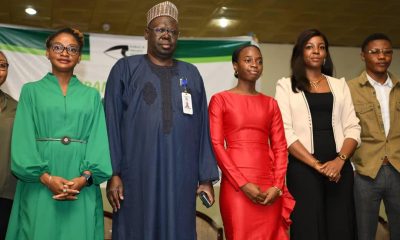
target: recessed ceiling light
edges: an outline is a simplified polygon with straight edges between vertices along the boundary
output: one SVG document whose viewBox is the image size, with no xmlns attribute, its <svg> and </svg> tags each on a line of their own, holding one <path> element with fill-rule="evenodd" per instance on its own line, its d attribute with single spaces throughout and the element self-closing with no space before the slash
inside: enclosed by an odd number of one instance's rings
<svg viewBox="0 0 400 240">
<path fill-rule="evenodd" d="M 228 26 L 229 24 L 229 20 L 225 18 L 220 18 L 218 21 L 219 26 L 222 28 L 224 28 Z"/>
<path fill-rule="evenodd" d="M 34 15 L 38 12 L 33 8 L 31 7 L 27 7 L 25 10 L 26 13 L 30 15 Z"/>
<path fill-rule="evenodd" d="M 102 26 L 103 31 L 107 32 L 108 31 L 110 30 L 111 26 L 109 23 L 103 23 Z"/>
<path fill-rule="evenodd" d="M 224 10 L 227 10 L 227 7 L 224 6 L 220 9 Z"/>
</svg>

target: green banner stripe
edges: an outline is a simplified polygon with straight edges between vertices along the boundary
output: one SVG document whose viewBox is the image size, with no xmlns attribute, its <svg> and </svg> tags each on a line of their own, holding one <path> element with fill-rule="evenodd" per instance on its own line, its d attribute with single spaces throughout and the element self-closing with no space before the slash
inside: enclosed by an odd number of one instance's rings
<svg viewBox="0 0 400 240">
<path fill-rule="evenodd" d="M 7 45 L 7 49 L 13 51 L 20 51 L 24 53 L 39 54 L 45 52 L 45 43 L 49 35 L 56 31 L 39 30 L 25 29 L 12 28 L 4 27 L 0 27 L 0 41 L 3 45 Z M 90 56 L 90 43 L 88 34 L 84 34 L 84 46 L 82 50 L 82 55 L 85 56 L 85 55 Z M 10 46 L 14 46 L 14 48 L 10 48 Z M 84 57 L 84 59 L 88 59 L 88 57 Z"/>
<path fill-rule="evenodd" d="M 90 59 L 90 54 L 82 54 L 81 57 L 81 61 L 89 61 Z"/>
<path fill-rule="evenodd" d="M 177 47 L 174 57 L 178 59 L 197 58 L 218 57 L 223 56 L 221 57 L 231 56 L 234 50 L 241 46 L 246 45 L 251 43 L 251 41 L 244 41 L 222 40 L 178 40 Z"/>
<path fill-rule="evenodd" d="M 0 43 L 0 48 L 2 49 L 11 51 L 16 52 L 27 53 L 37 55 L 45 55 L 45 52 L 47 52 L 43 49 L 37 49 L 25 47 L 8 44 L 6 44 Z"/>
<path fill-rule="evenodd" d="M 191 63 L 202 63 L 219 62 L 230 62 L 232 57 L 230 56 L 220 56 L 218 57 L 207 57 L 189 58 L 176 58 L 179 60 Z"/>
</svg>

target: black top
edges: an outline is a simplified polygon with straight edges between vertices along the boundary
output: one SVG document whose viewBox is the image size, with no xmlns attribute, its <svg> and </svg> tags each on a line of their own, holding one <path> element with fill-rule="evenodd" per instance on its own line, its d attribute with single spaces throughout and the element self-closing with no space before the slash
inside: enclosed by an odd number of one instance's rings
<svg viewBox="0 0 400 240">
<path fill-rule="evenodd" d="M 324 162 L 334 159 L 337 155 L 336 150 L 336 145 L 334 137 L 332 123 L 333 100 L 333 95 L 331 92 L 323 93 L 315 93 L 305 92 L 305 94 L 309 107 L 311 113 L 313 130 L 314 151 L 314 155 L 319 161 Z"/>
</svg>

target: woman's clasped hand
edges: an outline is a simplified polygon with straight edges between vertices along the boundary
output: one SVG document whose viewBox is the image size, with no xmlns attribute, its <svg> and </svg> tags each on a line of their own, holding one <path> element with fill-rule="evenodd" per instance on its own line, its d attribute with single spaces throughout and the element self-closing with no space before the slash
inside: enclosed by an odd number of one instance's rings
<svg viewBox="0 0 400 240">
<path fill-rule="evenodd" d="M 42 175 L 40 179 L 43 184 L 46 185 L 53 194 L 53 199 L 62 201 L 65 200 L 74 200 L 78 199 L 78 193 L 79 195 L 81 189 L 86 185 L 86 179 L 82 176 L 74 178 L 75 179 L 70 180 L 57 176 L 53 176 L 46 173 Z"/>
<path fill-rule="evenodd" d="M 275 201 L 278 196 L 279 198 L 279 191 L 277 188 L 273 187 L 268 188 L 265 192 L 262 191 L 259 186 L 253 183 L 248 183 L 241 187 L 241 189 L 245 194 L 252 202 L 264 205 L 271 205 Z"/>
</svg>

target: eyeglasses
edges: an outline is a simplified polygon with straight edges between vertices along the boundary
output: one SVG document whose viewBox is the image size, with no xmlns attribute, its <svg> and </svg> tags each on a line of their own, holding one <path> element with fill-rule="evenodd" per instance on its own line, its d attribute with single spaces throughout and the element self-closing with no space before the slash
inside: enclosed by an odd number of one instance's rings
<svg viewBox="0 0 400 240">
<path fill-rule="evenodd" d="M 65 49 L 67 52 L 67 53 L 73 56 L 79 54 L 80 50 L 78 46 L 71 45 L 65 46 L 59 43 L 55 43 L 51 45 L 51 49 L 56 53 L 61 54 Z"/>
<path fill-rule="evenodd" d="M 0 65 L 0 70 L 7 70 L 9 66 L 10 65 L 6 62 L 1 62 Z"/>
<path fill-rule="evenodd" d="M 157 35 L 161 35 L 160 36 L 164 34 L 165 33 L 166 33 L 173 37 L 178 37 L 180 33 L 178 30 L 163 28 L 154 28 L 146 27 L 150 30 L 155 31 L 153 32 Z"/>
<path fill-rule="evenodd" d="M 386 56 L 392 55 L 393 53 L 393 49 L 371 49 L 367 51 L 370 54 L 375 55 L 379 55 L 381 53 Z"/>
</svg>

